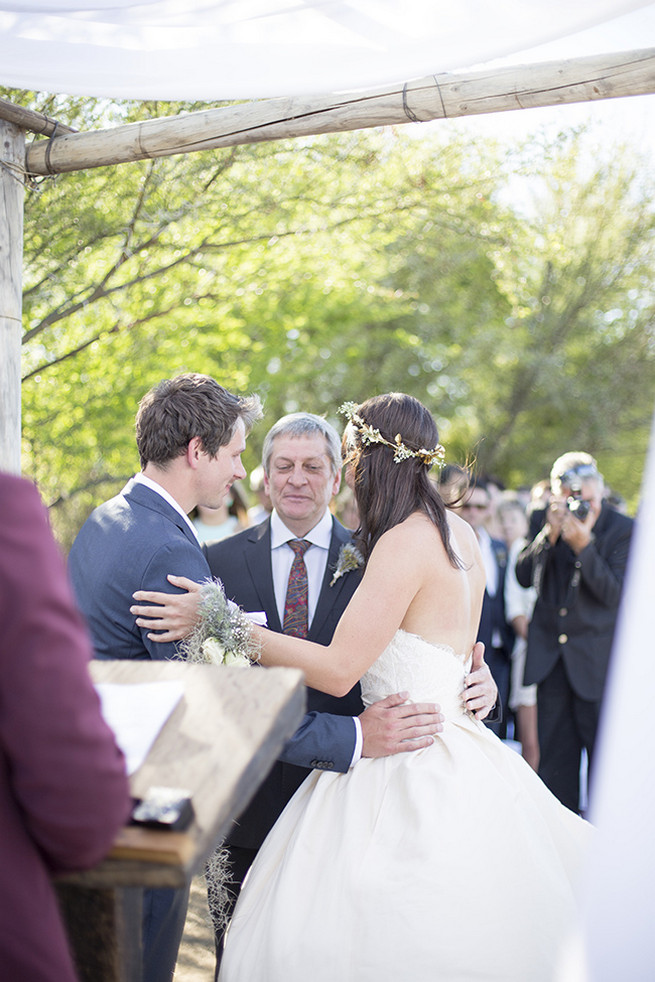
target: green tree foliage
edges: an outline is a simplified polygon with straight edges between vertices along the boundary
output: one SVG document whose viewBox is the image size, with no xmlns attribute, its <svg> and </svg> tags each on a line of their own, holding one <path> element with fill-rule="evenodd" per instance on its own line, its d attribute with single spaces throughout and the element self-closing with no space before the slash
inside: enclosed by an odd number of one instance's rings
<svg viewBox="0 0 655 982">
<path fill-rule="evenodd" d="M 623 153 L 589 162 L 584 136 L 574 135 L 556 147 L 533 146 L 511 155 L 487 143 L 412 137 L 403 131 L 381 130 L 201 153 L 63 175 L 43 182 L 27 199 L 25 230 L 24 363 L 23 400 L 24 471 L 38 481 L 63 542 L 68 542 L 92 506 L 116 491 L 138 466 L 132 423 L 139 398 L 159 379 L 186 370 L 209 372 L 235 391 L 258 391 L 265 399 L 268 420 L 299 407 L 327 414 L 335 423 L 340 402 L 394 389 L 409 390 L 433 409 L 452 460 L 477 455 L 478 465 L 513 484 L 540 479 L 561 450 L 582 447 L 596 454 L 612 485 L 635 500 L 653 406 L 653 232 L 652 189 Z M 46 102 L 31 93 L 9 95 L 81 129 L 176 113 L 189 106 L 62 99 Z M 246 464 L 256 465 L 265 425 L 252 434 Z M 534 199 L 525 206 L 526 185 Z"/>
</svg>

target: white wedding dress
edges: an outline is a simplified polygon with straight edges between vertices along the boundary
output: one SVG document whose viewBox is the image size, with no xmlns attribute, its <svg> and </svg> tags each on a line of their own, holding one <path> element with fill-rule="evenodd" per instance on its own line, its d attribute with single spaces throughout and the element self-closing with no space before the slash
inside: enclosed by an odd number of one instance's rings
<svg viewBox="0 0 655 982">
<path fill-rule="evenodd" d="M 576 885 L 593 832 L 592 827 L 561 805 L 519 755 L 463 710 L 461 695 L 468 663 L 450 649 L 400 630 L 361 682 L 365 705 L 405 689 L 413 701 L 439 702 L 446 719 L 443 732 L 428 749 L 377 759 L 362 759 L 346 774 L 314 771 L 297 791 L 263 845 L 245 883 L 230 927 L 220 977 L 221 982 L 472 982 L 552 982 L 560 949 L 577 922 Z"/>
</svg>

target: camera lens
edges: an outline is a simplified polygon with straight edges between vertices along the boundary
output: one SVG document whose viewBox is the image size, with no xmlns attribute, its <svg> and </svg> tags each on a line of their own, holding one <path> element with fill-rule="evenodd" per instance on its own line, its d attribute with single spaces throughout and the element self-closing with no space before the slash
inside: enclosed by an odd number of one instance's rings
<svg viewBox="0 0 655 982">
<path fill-rule="evenodd" d="M 581 521 L 584 521 L 590 512 L 591 505 L 589 501 L 571 496 L 567 500 L 567 507 L 572 514 Z"/>
</svg>

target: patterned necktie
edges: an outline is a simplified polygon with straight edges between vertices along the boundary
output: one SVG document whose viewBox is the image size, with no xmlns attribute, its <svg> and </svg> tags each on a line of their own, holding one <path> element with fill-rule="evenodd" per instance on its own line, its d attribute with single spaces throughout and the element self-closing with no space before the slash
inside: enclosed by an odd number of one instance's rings
<svg viewBox="0 0 655 982">
<path fill-rule="evenodd" d="M 287 542 L 295 554 L 291 567 L 288 582 L 284 613 L 283 633 L 302 638 L 307 637 L 308 629 L 308 589 L 307 572 L 304 558 L 304 554 L 311 544 L 308 540 L 297 539 Z"/>
</svg>

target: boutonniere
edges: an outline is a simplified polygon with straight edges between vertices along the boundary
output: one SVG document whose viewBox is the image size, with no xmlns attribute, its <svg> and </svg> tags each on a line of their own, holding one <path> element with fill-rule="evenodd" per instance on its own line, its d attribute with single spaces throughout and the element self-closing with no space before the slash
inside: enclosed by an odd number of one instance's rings
<svg viewBox="0 0 655 982">
<path fill-rule="evenodd" d="M 364 558 L 358 549 L 351 543 L 346 543 L 341 547 L 330 585 L 333 586 L 337 580 L 347 573 L 357 569 L 364 565 Z"/>
</svg>

